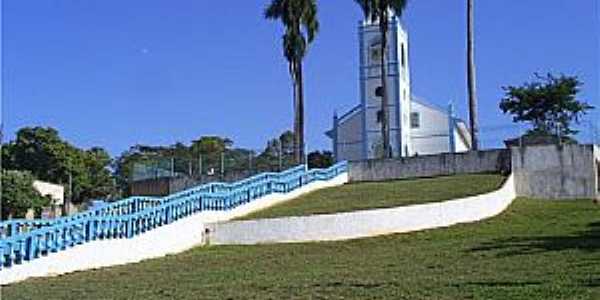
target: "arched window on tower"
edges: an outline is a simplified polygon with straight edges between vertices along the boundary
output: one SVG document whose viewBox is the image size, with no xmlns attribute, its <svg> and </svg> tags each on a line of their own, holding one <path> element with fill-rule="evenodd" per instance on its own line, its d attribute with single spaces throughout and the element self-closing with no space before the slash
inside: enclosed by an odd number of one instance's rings
<svg viewBox="0 0 600 300">
<path fill-rule="evenodd" d="M 406 44 L 402 43 L 401 48 L 401 64 L 403 68 L 406 68 L 406 54 L 405 45 Z"/>
<path fill-rule="evenodd" d="M 382 53 L 381 48 L 381 39 L 378 37 L 370 41 L 369 46 L 369 60 L 370 64 L 375 65 L 376 65 L 381 63 L 381 58 Z"/>
</svg>

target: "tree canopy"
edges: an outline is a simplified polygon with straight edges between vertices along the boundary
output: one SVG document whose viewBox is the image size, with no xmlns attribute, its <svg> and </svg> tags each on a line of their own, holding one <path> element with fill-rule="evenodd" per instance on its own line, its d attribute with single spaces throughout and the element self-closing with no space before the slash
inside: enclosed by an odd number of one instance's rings
<svg viewBox="0 0 600 300">
<path fill-rule="evenodd" d="M 109 167 L 111 162 L 110 156 L 104 149 L 97 147 L 86 150 L 75 147 L 60 137 L 56 129 L 48 127 L 24 127 L 17 132 L 15 140 L 3 146 L 3 169 L 29 171 L 34 178 L 41 180 L 64 185 L 68 194 L 68 187 L 70 176 L 72 181 L 72 195 L 67 195 L 67 199 L 72 196 L 73 202 L 79 203 L 92 198 L 104 198 L 114 193 L 114 185 Z"/>
<path fill-rule="evenodd" d="M 333 165 L 334 164 L 334 160 L 333 153 L 330 151 L 314 151 L 310 153 L 309 153 L 307 157 L 308 165 L 309 168 L 327 168 Z"/>
<path fill-rule="evenodd" d="M 265 18 L 270 19 L 280 19 L 285 27 L 285 32 L 282 38 L 283 42 L 283 49 L 284 55 L 290 64 L 290 71 L 294 77 L 295 73 L 293 63 L 300 60 L 306 55 L 307 49 L 307 45 L 313 41 L 319 29 L 319 23 L 317 17 L 317 8 L 315 0 L 273 0 L 269 6 L 265 10 Z"/>
<path fill-rule="evenodd" d="M 526 122 L 531 123 L 534 132 L 540 134 L 555 135 L 567 137 L 577 133 L 577 130 L 573 128 L 573 124 L 579 124 L 581 117 L 594 107 L 582 100 L 576 99 L 583 83 L 575 76 L 569 76 L 563 75 L 557 76 L 550 74 L 543 76 L 535 74 L 536 80 L 519 86 L 507 86 L 502 88 L 505 92 L 505 96 L 500 103 L 500 109 L 506 114 L 512 114 L 514 122 Z"/>
<path fill-rule="evenodd" d="M 50 199 L 41 195 L 34 189 L 33 184 L 34 178 L 30 172 L 26 171 L 18 171 L 2 170 L 2 202 L 1 219 L 6 220 L 10 216 L 14 218 L 23 218 L 29 208 L 34 209 L 39 216 L 42 208 L 50 203 Z"/>
</svg>

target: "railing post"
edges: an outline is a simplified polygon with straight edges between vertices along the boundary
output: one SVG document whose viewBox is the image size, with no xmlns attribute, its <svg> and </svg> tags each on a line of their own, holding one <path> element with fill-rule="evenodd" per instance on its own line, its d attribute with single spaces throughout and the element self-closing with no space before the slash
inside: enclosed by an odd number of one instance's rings
<svg viewBox="0 0 600 300">
<path fill-rule="evenodd" d="M 133 236 L 133 218 L 131 216 L 127 219 L 126 230 L 126 237 L 128 238 L 132 238 Z"/>
<path fill-rule="evenodd" d="M 18 226 L 19 226 L 18 222 L 14 221 L 12 222 L 11 223 L 11 237 L 13 237 L 17 235 L 18 233 Z"/>
<path fill-rule="evenodd" d="M 3 268 L 5 263 L 5 245 L 4 243 L 0 241 L 0 272 Z"/>
<path fill-rule="evenodd" d="M 30 236 L 25 239 L 25 260 L 29 261 L 33 259 L 34 247 L 34 236 Z"/>
<path fill-rule="evenodd" d="M 91 240 L 91 223 L 92 221 L 88 219 L 85 224 L 84 226 L 85 234 L 85 241 L 88 242 Z"/>
</svg>

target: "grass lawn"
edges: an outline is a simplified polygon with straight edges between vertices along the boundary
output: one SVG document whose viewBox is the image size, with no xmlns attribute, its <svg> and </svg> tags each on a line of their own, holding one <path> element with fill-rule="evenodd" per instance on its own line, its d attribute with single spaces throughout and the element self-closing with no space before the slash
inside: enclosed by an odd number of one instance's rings
<svg viewBox="0 0 600 300">
<path fill-rule="evenodd" d="M 195 249 L 181 254 L 134 264 L 71 274 L 53 278 L 34 279 L 2 288 L 2 299 L 300 299 L 461 299 L 600 299 L 600 206 L 593 205 L 589 200 L 561 202 L 519 199 L 502 215 L 483 222 L 454 226 L 449 228 L 341 242 L 248 246 L 217 246 Z"/>
<path fill-rule="evenodd" d="M 377 208 L 385 208 L 447 200 L 489 192 L 498 189 L 503 182 L 504 177 L 494 174 L 477 174 L 475 175 L 462 175 L 432 178 L 349 184 L 343 186 L 323 189 L 305 195 L 298 198 L 244 217 L 242 219 L 270 218 L 277 217 L 344 212 Z"/>
</svg>

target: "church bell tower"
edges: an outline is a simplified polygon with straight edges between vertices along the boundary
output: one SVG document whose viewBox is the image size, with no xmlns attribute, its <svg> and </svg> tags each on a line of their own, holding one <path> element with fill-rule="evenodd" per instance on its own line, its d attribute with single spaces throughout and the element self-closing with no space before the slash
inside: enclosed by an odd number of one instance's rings
<svg viewBox="0 0 600 300">
<path fill-rule="evenodd" d="M 389 133 L 393 158 L 412 155 L 412 149 L 410 139 L 410 75 L 408 61 L 408 36 L 397 17 L 391 16 L 387 35 L 388 41 L 387 52 L 387 82 Z M 361 103 L 363 116 L 362 145 L 363 159 L 379 158 L 383 156 L 383 138 L 381 132 L 382 113 L 381 61 L 381 37 L 378 24 L 369 20 L 360 22 L 359 29 L 360 61 L 360 83 Z"/>
</svg>

